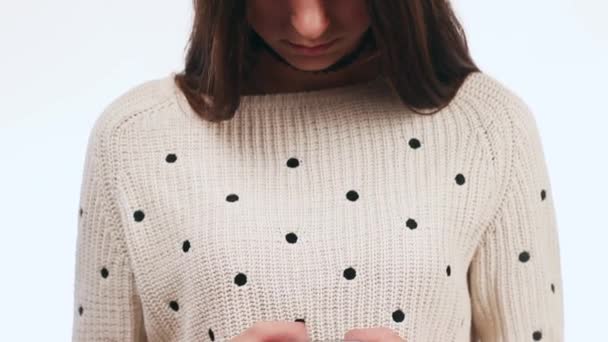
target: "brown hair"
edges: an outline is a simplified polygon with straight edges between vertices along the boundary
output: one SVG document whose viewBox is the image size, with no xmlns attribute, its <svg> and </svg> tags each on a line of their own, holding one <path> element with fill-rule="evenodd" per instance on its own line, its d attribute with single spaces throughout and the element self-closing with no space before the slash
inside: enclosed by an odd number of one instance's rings
<svg viewBox="0 0 608 342">
<path fill-rule="evenodd" d="M 464 31 L 452 9 L 449 0 L 366 0 L 371 22 L 370 27 L 375 48 L 379 50 L 381 70 L 405 105 L 418 114 L 433 114 L 448 105 L 465 79 L 471 72 L 480 71 L 470 56 Z M 202 118 L 209 121 L 219 121 L 231 119 L 239 106 L 243 80 L 250 67 L 253 35 L 246 19 L 245 0 L 193 0 L 195 14 L 183 71 L 175 75 L 175 83 L 184 94 L 193 110 Z M 426 109 L 439 108 L 433 112 Z M 422 109 L 424 113 L 415 110 Z"/>
</svg>

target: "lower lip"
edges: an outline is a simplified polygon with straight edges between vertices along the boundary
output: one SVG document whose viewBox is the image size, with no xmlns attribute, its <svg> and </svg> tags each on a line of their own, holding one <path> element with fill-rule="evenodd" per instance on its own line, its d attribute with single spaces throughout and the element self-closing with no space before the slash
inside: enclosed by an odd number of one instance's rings
<svg viewBox="0 0 608 342">
<path fill-rule="evenodd" d="M 326 44 L 317 46 L 312 48 L 304 47 L 292 44 L 292 43 L 287 41 L 287 43 L 291 48 L 300 53 L 309 56 L 313 56 L 320 55 L 326 52 L 329 48 L 333 46 L 337 39 Z"/>
</svg>

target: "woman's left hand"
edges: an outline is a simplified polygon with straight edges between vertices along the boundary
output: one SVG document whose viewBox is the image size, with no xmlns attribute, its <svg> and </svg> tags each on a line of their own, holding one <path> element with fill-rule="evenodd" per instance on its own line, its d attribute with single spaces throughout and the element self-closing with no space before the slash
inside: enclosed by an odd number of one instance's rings
<svg viewBox="0 0 608 342">
<path fill-rule="evenodd" d="M 370 328 L 352 329 L 347 332 L 344 337 L 345 342 L 347 341 L 370 342 L 405 342 L 405 340 L 400 337 L 397 332 L 391 329 L 384 327 L 373 327 L 375 328 Z"/>
</svg>

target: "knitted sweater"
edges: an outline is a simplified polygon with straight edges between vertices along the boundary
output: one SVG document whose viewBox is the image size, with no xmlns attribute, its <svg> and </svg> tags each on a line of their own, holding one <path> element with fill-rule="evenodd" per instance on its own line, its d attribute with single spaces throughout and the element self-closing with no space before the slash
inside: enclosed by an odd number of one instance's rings
<svg viewBox="0 0 608 342">
<path fill-rule="evenodd" d="M 559 242 L 551 187 L 536 121 L 529 107 L 517 94 L 488 74 L 476 72 L 469 75 L 448 107 L 433 115 L 420 115 L 407 109 L 381 76 L 372 81 L 304 92 L 244 96 L 233 120 L 215 123 L 199 119 L 173 81 L 174 73 L 138 83 L 108 104 L 94 123 L 88 143 L 80 195 L 74 285 L 73 341 L 228 341 L 260 320 L 304 321 L 311 341 L 339 341 L 349 329 L 383 326 L 393 329 L 408 342 L 563 341 L 563 303 Z"/>
</svg>

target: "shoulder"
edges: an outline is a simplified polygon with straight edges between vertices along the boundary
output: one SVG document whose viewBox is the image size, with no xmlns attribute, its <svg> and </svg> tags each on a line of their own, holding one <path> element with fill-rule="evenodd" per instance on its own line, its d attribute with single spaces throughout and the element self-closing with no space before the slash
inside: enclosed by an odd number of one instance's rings
<svg viewBox="0 0 608 342">
<path fill-rule="evenodd" d="M 483 133 L 492 145 L 492 150 L 497 154 L 503 154 L 507 160 L 515 145 L 521 139 L 525 140 L 538 139 L 538 129 L 534 112 L 526 100 L 515 90 L 492 75 L 482 72 L 470 73 L 463 83 L 453 101 L 455 106 L 462 108 L 467 108 L 472 112 L 483 128 Z"/>
<path fill-rule="evenodd" d="M 172 85 L 174 73 L 169 74 L 141 81 L 122 91 L 101 109 L 95 118 L 94 122 L 89 132 L 88 145 L 88 153 L 103 154 L 105 158 L 112 148 L 111 144 L 115 144 L 123 135 L 124 129 L 135 122 L 140 122 L 145 119 L 158 113 L 162 113 L 166 108 L 174 105 L 174 94 Z"/>
<path fill-rule="evenodd" d="M 543 154 L 540 134 L 536 119 L 535 112 L 524 98 L 518 92 L 495 77 L 486 73 L 476 72 L 469 75 L 462 85 L 454 100 L 456 106 L 469 108 L 481 126 L 479 132 L 482 137 L 490 146 L 492 164 L 497 176 L 499 193 L 504 193 L 507 189 L 509 182 L 513 181 L 516 170 L 525 168 L 525 164 L 535 163 L 541 165 Z"/>
<path fill-rule="evenodd" d="M 173 101 L 174 97 L 171 85 L 174 73 L 141 81 L 123 91 L 108 103 L 102 109 L 96 118 L 93 126 L 93 131 L 110 131 L 118 129 L 124 124 L 141 116 L 161 109 Z"/>
<path fill-rule="evenodd" d="M 467 77 L 456 95 L 455 100 L 461 103 L 466 102 L 468 106 L 472 106 L 475 111 L 481 116 L 480 119 L 484 121 L 488 125 L 509 131 L 517 128 L 517 126 L 528 126 L 536 121 L 534 115 L 529 105 L 521 95 L 514 89 L 499 80 L 494 76 L 484 72 L 473 72 Z"/>
</svg>

